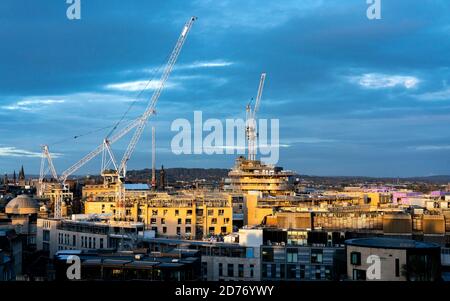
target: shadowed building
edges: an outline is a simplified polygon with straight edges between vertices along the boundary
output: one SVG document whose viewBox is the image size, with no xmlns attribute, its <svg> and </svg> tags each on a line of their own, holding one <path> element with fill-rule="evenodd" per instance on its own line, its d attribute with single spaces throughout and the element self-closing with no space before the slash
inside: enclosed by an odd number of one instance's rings
<svg viewBox="0 0 450 301">
<path fill-rule="evenodd" d="M 347 268 L 347 277 L 352 280 L 404 281 L 433 281 L 440 280 L 441 276 L 440 265 L 441 265 L 440 246 L 436 244 L 422 242 L 406 239 L 399 239 L 375 237 L 371 238 L 362 238 L 347 240 L 346 243 Z M 380 260 L 379 272 L 379 276 L 369 277 L 368 270 L 374 263 L 373 256 L 377 256 Z"/>
</svg>

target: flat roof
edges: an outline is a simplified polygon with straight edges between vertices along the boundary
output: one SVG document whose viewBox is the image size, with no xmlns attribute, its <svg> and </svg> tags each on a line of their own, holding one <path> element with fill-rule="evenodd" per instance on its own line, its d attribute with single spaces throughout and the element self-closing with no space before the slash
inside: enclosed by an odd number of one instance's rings
<svg viewBox="0 0 450 301">
<path fill-rule="evenodd" d="M 347 240 L 345 242 L 346 245 L 363 247 L 374 248 L 397 249 L 427 249 L 440 248 L 439 244 L 418 241 L 407 239 L 388 238 L 382 237 L 373 237 L 371 238 L 359 238 Z"/>
<path fill-rule="evenodd" d="M 166 244 L 183 245 L 204 246 L 215 246 L 232 247 L 241 248 L 239 247 L 243 247 L 237 243 L 230 243 L 219 241 L 211 241 L 189 240 L 185 240 L 173 238 L 151 238 L 147 240 L 148 242 Z"/>
</svg>

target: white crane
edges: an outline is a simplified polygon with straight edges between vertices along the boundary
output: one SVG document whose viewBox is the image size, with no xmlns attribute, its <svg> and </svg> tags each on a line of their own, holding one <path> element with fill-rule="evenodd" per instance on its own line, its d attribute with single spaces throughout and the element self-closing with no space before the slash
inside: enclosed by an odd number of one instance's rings
<svg viewBox="0 0 450 301">
<path fill-rule="evenodd" d="M 67 178 L 91 160 L 101 153 L 107 151 L 110 157 L 109 162 L 112 162 L 116 169 L 119 177 L 120 185 L 118 193 L 118 209 L 116 211 L 122 219 L 124 213 L 123 211 L 124 207 L 125 195 L 122 182 L 126 175 L 126 166 L 141 136 L 150 115 L 154 114 L 157 102 L 175 64 L 179 55 L 190 30 L 197 17 L 191 17 L 185 24 L 174 48 L 165 67 L 158 85 L 152 96 L 146 109 L 142 115 L 130 123 L 121 130 L 109 138 L 105 138 L 103 142 L 92 151 L 86 155 L 80 160 L 64 171 L 59 177 L 52 172 L 54 178 L 65 187 L 65 183 Z M 112 153 L 110 146 L 134 129 L 135 131 L 131 140 L 121 160 L 120 164 L 117 164 Z M 50 163 L 51 161 L 47 147 L 46 149 Z"/>
<path fill-rule="evenodd" d="M 57 180 L 57 175 L 56 170 L 53 164 L 51 154 L 50 156 L 49 150 L 47 145 L 42 145 L 42 150 L 41 161 L 40 170 L 39 185 L 38 196 L 42 196 L 45 190 L 44 178 L 50 169 L 53 178 Z M 46 163 L 47 161 L 47 168 L 45 168 Z"/>
<path fill-rule="evenodd" d="M 250 103 L 246 106 L 246 130 L 248 153 L 248 160 L 256 160 L 257 146 L 257 142 L 256 140 L 258 136 L 256 126 L 256 115 L 259 109 L 260 104 L 266 75 L 266 73 L 262 73 L 260 79 L 258 90 L 254 106 L 252 111 Z"/>
</svg>

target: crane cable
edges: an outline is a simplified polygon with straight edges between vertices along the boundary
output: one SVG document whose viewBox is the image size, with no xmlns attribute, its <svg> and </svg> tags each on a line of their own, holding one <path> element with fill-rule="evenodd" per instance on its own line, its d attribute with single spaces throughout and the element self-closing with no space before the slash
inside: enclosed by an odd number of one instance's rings
<svg viewBox="0 0 450 301">
<path fill-rule="evenodd" d="M 110 137 L 111 135 L 118 127 L 123 121 L 133 107 L 144 92 L 149 87 L 150 83 L 154 80 L 156 75 L 161 71 L 162 65 L 160 65 L 157 69 L 153 71 L 153 75 L 147 82 L 144 88 L 140 90 L 138 94 L 134 98 L 134 99 L 128 107 L 127 109 L 118 121 L 114 124 L 106 126 L 91 130 L 81 134 L 76 135 L 72 137 L 64 139 L 48 144 L 52 146 L 64 143 L 65 142 L 77 139 L 88 135 L 102 131 L 102 130 L 111 129 L 106 136 L 106 139 Z"/>
<path fill-rule="evenodd" d="M 144 88 L 138 93 L 133 101 L 128 108 L 124 113 L 117 123 L 113 126 L 109 133 L 107 134 L 106 139 L 108 139 L 111 135 L 118 127 L 132 108 L 136 103 L 143 93 L 149 86 L 151 82 L 155 79 L 157 73 L 158 74 L 159 74 L 163 65 L 159 65 L 157 69 L 153 71 L 153 75 L 147 82 Z M 168 55 L 167 54 L 166 59 L 170 56 Z"/>
</svg>

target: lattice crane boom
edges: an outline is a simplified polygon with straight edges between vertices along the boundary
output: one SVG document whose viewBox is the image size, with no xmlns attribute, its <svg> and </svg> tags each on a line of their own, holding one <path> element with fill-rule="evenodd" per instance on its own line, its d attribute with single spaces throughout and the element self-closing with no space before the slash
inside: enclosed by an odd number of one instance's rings
<svg viewBox="0 0 450 301">
<path fill-rule="evenodd" d="M 257 141 L 256 116 L 257 112 L 258 112 L 262 96 L 266 75 L 266 73 L 262 73 L 261 75 L 256 98 L 253 110 L 251 108 L 248 104 L 246 108 L 247 120 L 247 124 L 246 129 L 247 133 L 248 160 L 256 160 L 257 144 L 256 146 Z"/>
<path fill-rule="evenodd" d="M 156 105 L 159 98 L 164 87 L 175 64 L 183 46 L 189 32 L 192 26 L 196 19 L 196 17 L 191 17 L 185 25 L 173 50 L 171 54 L 163 72 L 157 88 L 153 94 L 150 102 L 140 119 L 133 136 L 122 158 L 119 168 L 119 174 L 125 177 L 126 173 L 126 165 L 131 156 L 134 151 L 139 140 L 142 135 L 144 129 L 148 119 L 150 115 L 154 114 Z"/>
</svg>

